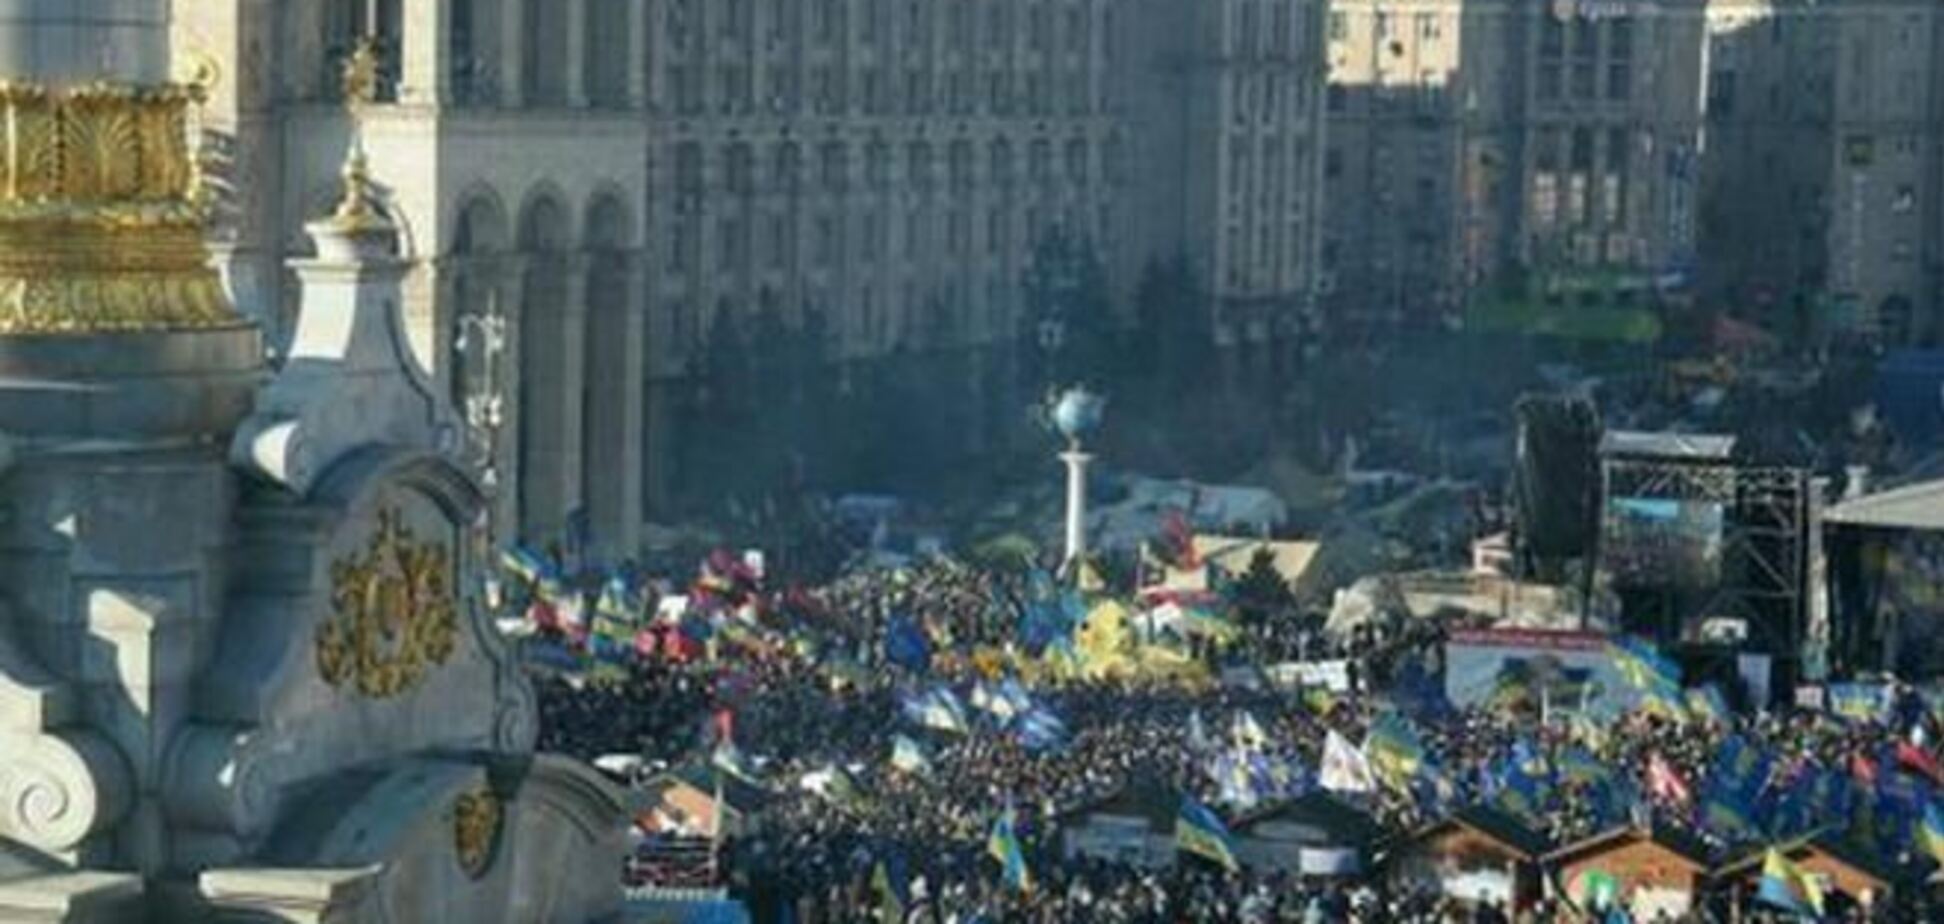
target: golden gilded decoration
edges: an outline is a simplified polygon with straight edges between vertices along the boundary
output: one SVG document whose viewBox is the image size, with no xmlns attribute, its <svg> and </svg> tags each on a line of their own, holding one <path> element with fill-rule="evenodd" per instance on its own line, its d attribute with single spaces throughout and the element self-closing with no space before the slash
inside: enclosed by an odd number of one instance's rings
<svg viewBox="0 0 1944 924">
<path fill-rule="evenodd" d="M 491 867 L 500 837 L 504 813 L 499 800 L 490 790 L 480 789 L 460 796 L 454 806 L 453 812 L 455 853 L 460 867 L 470 878 L 477 879 L 485 875 Z"/>
<path fill-rule="evenodd" d="M 375 205 L 379 195 L 370 174 L 368 160 L 363 145 L 362 112 L 378 100 L 382 53 L 375 38 L 367 36 L 360 40 L 343 65 L 342 87 L 353 126 L 353 145 L 341 172 L 343 184 L 342 196 L 331 219 L 333 226 L 342 232 L 354 235 L 388 232 L 393 227 Z"/>
<path fill-rule="evenodd" d="M 238 322 L 202 242 L 208 205 L 188 137 L 188 111 L 202 100 L 202 87 L 193 85 L 140 88 L 100 84 L 55 90 L 38 84 L 0 82 L 0 334 L 61 334 L 215 327 Z"/>
<path fill-rule="evenodd" d="M 433 668 L 448 661 L 456 646 L 459 616 L 453 595 L 452 562 L 448 549 L 437 542 L 418 542 L 397 509 L 380 511 L 377 528 L 366 550 L 335 563 L 331 570 L 333 615 L 319 626 L 316 637 L 317 664 L 321 677 L 334 688 L 352 688 L 366 697 L 389 698 L 417 686 Z"/>
</svg>

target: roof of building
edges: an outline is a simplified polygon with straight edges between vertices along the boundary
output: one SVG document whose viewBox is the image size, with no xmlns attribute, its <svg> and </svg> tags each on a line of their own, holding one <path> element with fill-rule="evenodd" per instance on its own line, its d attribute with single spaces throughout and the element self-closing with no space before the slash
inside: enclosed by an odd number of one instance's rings
<svg viewBox="0 0 1944 924">
<path fill-rule="evenodd" d="M 1152 830 L 1171 830 L 1180 811 L 1181 796 L 1169 788 L 1155 781 L 1136 781 L 1107 796 L 1080 804 L 1058 814 L 1062 821 L 1082 816 L 1097 815 L 1111 815 L 1145 819 Z"/>
<path fill-rule="evenodd" d="M 1730 460 L 1737 446 L 1737 437 L 1730 435 L 1608 430 L 1601 437 L 1599 453 L 1603 458 L 1611 456 L 1662 459 L 1708 463 L 1718 463 Z"/>
<path fill-rule="evenodd" d="M 1641 841 L 1650 841 L 1686 861 L 1699 870 L 1709 870 L 1716 860 L 1716 852 L 1700 839 L 1681 830 L 1663 827 L 1644 829 L 1631 825 L 1625 825 L 1604 831 L 1559 847 L 1545 856 L 1546 862 L 1550 864 L 1566 863 L 1582 857 L 1597 855 Z"/>
<path fill-rule="evenodd" d="M 1368 813 L 1324 791 L 1317 790 L 1292 799 L 1265 806 L 1235 819 L 1231 826 L 1236 834 L 1245 834 L 1255 826 L 1270 822 L 1283 821 L 1316 826 L 1338 840 L 1360 846 L 1368 846 L 1382 839 L 1385 830 Z"/>
<path fill-rule="evenodd" d="M 1547 854 L 1553 846 L 1549 838 L 1505 811 L 1486 805 L 1473 805 L 1459 810 L 1408 835 L 1406 840 L 1421 841 L 1451 827 L 1464 827 L 1485 836 L 1512 852 L 1535 860 Z"/>
<path fill-rule="evenodd" d="M 649 780 L 647 786 L 658 790 L 662 783 L 677 783 L 712 796 L 719 783 L 723 800 L 732 811 L 746 815 L 761 809 L 771 797 L 769 792 L 729 772 L 716 770 L 712 766 L 700 763 L 690 763 L 672 769 Z"/>
<path fill-rule="evenodd" d="M 1786 856 L 1814 852 L 1819 853 L 1887 886 L 1911 883 L 1919 880 L 1920 874 L 1876 858 L 1871 851 L 1853 842 L 1841 832 L 1830 829 L 1823 829 L 1773 846 Z M 1729 877 L 1759 871 L 1769 847 L 1761 846 L 1722 864 L 1716 871 L 1716 877 Z"/>
<path fill-rule="evenodd" d="M 1925 531 L 1944 531 L 1944 480 L 1934 480 L 1909 485 L 1840 502 L 1825 509 L 1824 519 L 1828 522 L 1854 526 Z"/>
</svg>

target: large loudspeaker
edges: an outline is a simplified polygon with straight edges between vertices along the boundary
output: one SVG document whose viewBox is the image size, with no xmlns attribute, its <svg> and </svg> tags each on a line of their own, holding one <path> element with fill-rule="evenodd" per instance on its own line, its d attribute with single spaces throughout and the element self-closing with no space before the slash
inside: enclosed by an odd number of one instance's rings
<svg viewBox="0 0 1944 924">
<path fill-rule="evenodd" d="M 1515 485 L 1519 536 L 1526 552 L 1536 558 L 1561 559 L 1584 557 L 1592 552 L 1597 522 L 1599 483 L 1597 454 L 1600 426 L 1596 408 L 1586 399 L 1551 396 L 1527 396 L 1516 404 L 1517 438 Z"/>
</svg>

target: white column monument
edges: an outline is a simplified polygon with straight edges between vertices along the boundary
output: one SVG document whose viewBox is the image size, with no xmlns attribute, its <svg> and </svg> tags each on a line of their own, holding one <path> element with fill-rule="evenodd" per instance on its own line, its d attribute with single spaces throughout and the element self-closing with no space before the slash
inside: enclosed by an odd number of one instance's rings
<svg viewBox="0 0 1944 924">
<path fill-rule="evenodd" d="M 1067 470 L 1067 497 L 1063 570 L 1077 569 L 1087 555 L 1086 518 L 1086 473 L 1093 456 L 1082 449 L 1081 438 L 1099 427 L 1102 419 L 1105 400 L 1083 388 L 1072 388 L 1061 394 L 1054 403 L 1051 414 L 1054 427 L 1066 440 L 1066 450 L 1059 455 Z"/>
</svg>

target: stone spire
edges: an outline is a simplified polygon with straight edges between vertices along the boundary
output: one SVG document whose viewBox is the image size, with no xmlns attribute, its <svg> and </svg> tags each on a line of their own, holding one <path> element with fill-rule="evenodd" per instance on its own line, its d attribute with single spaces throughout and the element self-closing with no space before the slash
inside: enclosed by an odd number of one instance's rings
<svg viewBox="0 0 1944 924">
<path fill-rule="evenodd" d="M 203 87 L 167 81 L 169 0 L 13 0 L 0 4 L 0 201 L 0 335 L 76 334 L 223 327 L 240 323 L 209 260 L 202 236 L 208 205 L 189 139 L 189 112 L 203 97 Z"/>
</svg>

